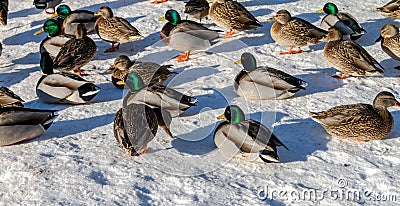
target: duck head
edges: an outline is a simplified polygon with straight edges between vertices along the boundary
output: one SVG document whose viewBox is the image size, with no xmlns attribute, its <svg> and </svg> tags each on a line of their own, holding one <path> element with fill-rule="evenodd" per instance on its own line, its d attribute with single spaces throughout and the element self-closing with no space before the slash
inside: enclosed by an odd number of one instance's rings
<svg viewBox="0 0 400 206">
<path fill-rule="evenodd" d="M 61 27 L 60 23 L 56 20 L 52 19 L 49 19 L 44 23 L 42 28 L 38 31 L 33 34 L 36 35 L 37 35 L 45 32 L 49 34 L 49 36 L 54 37 L 52 36 L 56 36 L 60 34 L 61 34 Z"/>
<path fill-rule="evenodd" d="M 257 63 L 255 57 L 250 53 L 246 52 L 241 55 L 241 59 L 235 62 L 235 64 L 242 64 L 245 70 L 248 71 L 254 71 L 256 69 L 257 65 Z"/>
<path fill-rule="evenodd" d="M 390 38 L 395 36 L 399 34 L 399 32 L 398 27 L 392 24 L 386 24 L 381 28 L 380 37 L 374 42 L 377 42 L 381 40 L 383 37 L 383 39 L 386 38 Z"/>
<path fill-rule="evenodd" d="M 337 6 L 333 3 L 329 3 L 331 2 L 327 3 L 326 3 L 323 8 L 324 9 L 317 10 L 317 13 L 320 13 L 325 12 L 327 14 L 336 14 L 338 13 L 338 9 Z"/>
<path fill-rule="evenodd" d="M 224 114 L 223 114 L 217 117 L 217 119 L 225 119 L 231 124 L 237 124 L 245 120 L 245 115 L 244 113 L 239 106 L 235 105 L 231 105 L 225 108 Z"/>
<path fill-rule="evenodd" d="M 64 19 L 72 12 L 70 7 L 64 4 L 59 6 L 58 6 L 55 13 L 54 14 L 50 16 L 50 18 L 54 18 L 59 16 L 60 18 Z"/>
<path fill-rule="evenodd" d="M 125 85 L 127 85 L 131 92 L 136 92 L 140 90 L 145 87 L 145 85 L 142 79 L 137 73 L 133 72 L 126 75 Z"/>
<path fill-rule="evenodd" d="M 97 16 L 100 16 L 104 18 L 105 19 L 111 18 L 113 17 L 113 13 L 110 7 L 104 6 L 102 6 L 98 11 L 98 12 L 93 15 Z"/>
<path fill-rule="evenodd" d="M 128 57 L 124 55 L 121 55 L 115 59 L 114 62 L 113 66 L 106 71 L 108 72 L 112 72 L 114 70 L 128 70 L 132 63 Z"/>
<path fill-rule="evenodd" d="M 373 106 L 376 107 L 382 107 L 386 108 L 394 106 L 400 107 L 400 103 L 396 100 L 395 96 L 392 93 L 385 91 L 381 92 L 375 97 L 375 98 L 373 102 Z"/>
<path fill-rule="evenodd" d="M 291 17 L 291 14 L 286 10 L 279 10 L 276 14 L 276 15 L 272 16 L 274 17 L 267 20 L 269 22 L 276 21 L 280 23 L 281 24 L 285 24 L 290 21 Z"/>
<path fill-rule="evenodd" d="M 159 21 L 167 20 L 167 21 L 173 25 L 177 25 L 181 20 L 181 18 L 179 14 L 176 10 L 171 9 L 167 11 L 166 10 L 165 16 L 160 18 L 159 17 Z"/>
</svg>

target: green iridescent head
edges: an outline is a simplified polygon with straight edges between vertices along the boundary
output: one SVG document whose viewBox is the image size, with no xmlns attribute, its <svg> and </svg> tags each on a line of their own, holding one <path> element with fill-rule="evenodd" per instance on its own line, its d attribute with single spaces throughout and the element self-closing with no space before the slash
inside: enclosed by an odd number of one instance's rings
<svg viewBox="0 0 400 206">
<path fill-rule="evenodd" d="M 226 108 L 224 114 L 219 116 L 218 119 L 225 119 L 232 124 L 237 124 L 245 120 L 245 115 L 243 111 L 241 110 L 239 106 L 235 105 L 231 105 L 227 107 Z"/>
<path fill-rule="evenodd" d="M 71 12 L 71 10 L 69 6 L 65 5 L 61 5 L 56 9 L 56 13 L 60 18 L 65 19 Z"/>
<path fill-rule="evenodd" d="M 42 29 L 44 29 L 42 30 L 50 35 L 48 36 L 56 36 L 60 34 L 62 29 L 60 23 L 56 20 L 52 19 L 48 19 L 44 24 Z"/>
<path fill-rule="evenodd" d="M 136 92 L 145 87 L 145 85 L 142 79 L 137 73 L 133 72 L 128 74 L 127 74 L 125 82 L 126 86 L 131 90 L 129 91 Z"/>
<path fill-rule="evenodd" d="M 165 19 L 169 21 L 172 25 L 177 25 L 181 20 L 179 13 L 175 10 L 171 9 L 171 10 L 166 11 L 165 15 Z"/>
<path fill-rule="evenodd" d="M 333 3 L 326 3 L 323 8 L 323 11 L 327 14 L 336 14 L 338 13 L 338 9 L 336 5 Z"/>
<path fill-rule="evenodd" d="M 257 65 L 257 63 L 255 57 L 250 53 L 246 53 L 248 52 L 241 54 L 241 60 L 240 60 L 243 66 L 246 71 L 254 71 L 256 69 Z"/>
<path fill-rule="evenodd" d="M 41 52 L 40 67 L 41 69 L 44 74 L 52 74 L 54 73 L 53 68 L 53 61 L 48 52 L 43 52 L 42 54 Z"/>
</svg>

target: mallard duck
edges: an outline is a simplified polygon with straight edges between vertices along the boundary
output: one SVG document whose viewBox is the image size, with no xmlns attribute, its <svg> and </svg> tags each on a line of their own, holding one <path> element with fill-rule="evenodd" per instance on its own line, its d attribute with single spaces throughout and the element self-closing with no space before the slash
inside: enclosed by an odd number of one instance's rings
<svg viewBox="0 0 400 206">
<path fill-rule="evenodd" d="M 349 40 L 342 40 L 342 36 L 339 30 L 334 27 L 332 27 L 328 30 L 329 34 L 325 37 L 330 41 L 324 46 L 324 56 L 327 61 L 335 68 L 345 73 L 341 75 L 336 75 L 333 77 L 341 78 L 345 78 L 349 75 L 354 76 L 382 76 L 384 68 L 363 48 L 359 45 L 353 41 Z M 380 68 L 376 67 L 377 64 Z"/>
<path fill-rule="evenodd" d="M 169 10 L 165 12 L 165 16 L 159 19 L 160 21 L 169 20 L 163 27 L 160 34 L 161 40 L 174 49 L 185 52 L 184 54 L 178 56 L 178 62 L 181 62 L 189 60 L 189 56 L 191 51 L 207 49 L 217 42 L 219 37 L 219 33 L 217 31 L 211 30 L 196 22 L 188 20 L 181 20 L 179 13 L 175 10 Z"/>
<path fill-rule="evenodd" d="M 54 60 L 54 68 L 61 71 L 70 71 L 72 70 L 78 74 L 82 75 L 80 68 L 85 65 L 92 60 L 96 52 L 97 48 L 95 42 L 89 37 L 87 35 L 85 27 L 83 24 L 79 24 L 75 33 L 75 37 L 67 41 L 61 48 L 58 54 Z"/>
<path fill-rule="evenodd" d="M 9 107 L 5 108 L 0 108 L 0 146 L 5 146 L 10 145 L 31 139 L 36 137 L 42 134 L 50 127 L 57 115 L 56 110 L 43 110 L 33 109 L 18 107 Z"/>
<path fill-rule="evenodd" d="M 229 30 L 224 37 L 227 38 L 231 37 L 237 31 L 242 31 L 255 29 L 262 26 L 256 18 L 242 5 L 239 2 L 231 0 L 215 0 L 212 4 L 210 8 L 209 14 L 214 23 L 220 27 L 224 29 Z"/>
<path fill-rule="evenodd" d="M 391 1 L 385 5 L 376 9 L 375 11 L 386 17 L 391 18 L 400 18 L 400 0 L 393 0 Z"/>
<path fill-rule="evenodd" d="M 123 105 L 128 105 L 132 103 L 144 103 L 152 107 L 160 108 L 170 111 L 172 116 L 176 116 L 193 106 L 195 106 L 199 99 L 189 96 L 185 95 L 175 90 L 160 84 L 156 84 L 150 85 L 146 87 L 141 77 L 135 72 L 130 72 L 132 73 L 127 74 L 125 83 L 129 90 L 123 101 Z"/>
<path fill-rule="evenodd" d="M 185 5 L 185 9 L 184 13 L 185 13 L 196 19 L 199 19 L 201 23 L 201 19 L 206 17 L 209 13 L 209 8 L 210 8 L 209 4 L 207 0 L 189 0 Z"/>
<path fill-rule="evenodd" d="M 269 67 L 265 66 L 261 66 L 257 67 L 256 59 L 252 54 L 248 53 L 243 53 L 241 56 L 241 60 L 234 62 L 237 64 L 243 64 L 244 69 L 235 77 L 235 85 L 234 83 L 235 91 L 241 96 L 243 96 L 247 99 L 283 99 L 291 97 L 297 92 L 301 89 L 305 89 L 308 84 L 304 81 L 279 70 Z"/>
<path fill-rule="evenodd" d="M 61 26 L 59 22 L 53 19 L 46 20 L 42 28 L 38 31 L 33 34 L 36 35 L 46 32 L 49 35 L 43 40 L 42 41 L 40 45 L 40 53 L 46 52 L 50 53 L 51 57 L 54 58 L 56 57 L 60 50 L 63 45 L 72 38 L 75 36 L 66 34 L 65 35 L 61 34 Z"/>
<path fill-rule="evenodd" d="M 323 30 L 300 18 L 292 17 L 290 13 L 286 10 L 279 10 L 273 18 L 268 19 L 268 21 L 276 21 L 272 26 L 270 30 L 271 36 L 277 43 L 283 46 L 290 46 L 289 52 L 282 52 L 279 54 L 291 54 L 300 53 L 302 46 L 319 44 L 325 36 L 327 32 Z M 298 50 L 293 50 L 294 46 L 298 47 Z"/>
<path fill-rule="evenodd" d="M 37 9 L 44 10 L 46 14 L 54 14 L 55 10 L 55 7 L 61 3 L 63 1 L 61 0 L 34 0 L 33 4 L 34 4 Z"/>
<path fill-rule="evenodd" d="M 104 52 L 113 52 L 119 48 L 120 43 L 126 43 L 136 41 L 143 38 L 139 31 L 126 20 L 120 17 L 114 17 L 111 9 L 106 6 L 102 6 L 99 10 L 95 15 L 100 16 L 95 23 L 95 29 L 100 38 L 101 38 L 112 43 L 112 47 Z M 119 43 L 117 47 L 113 47 L 115 43 Z"/>
<path fill-rule="evenodd" d="M 373 105 L 361 103 L 357 104 L 336 106 L 326 111 L 320 112 L 311 112 L 310 115 L 312 119 L 321 124 L 330 135 L 344 139 L 352 139 L 358 141 L 380 140 L 385 138 L 388 136 L 394 125 L 393 117 L 387 109 L 389 107 L 395 106 L 400 107 L 400 103 L 395 98 L 393 94 L 389 92 L 381 92 L 374 98 Z"/>
<path fill-rule="evenodd" d="M 347 39 L 351 38 L 352 40 L 356 40 L 358 39 L 366 32 L 358 22 L 351 14 L 344 12 L 338 12 L 338 9 L 336 5 L 332 3 L 326 3 L 322 9 L 316 11 L 319 13 L 325 12 L 327 15 L 322 19 L 320 27 L 325 30 L 327 31 L 329 28 L 333 26 L 340 30 L 343 36 L 347 38 Z"/>
<path fill-rule="evenodd" d="M 8 0 L 0 0 L 0 23 L 4 25 L 7 25 L 7 21 L 8 7 Z"/>
<path fill-rule="evenodd" d="M 100 91 L 98 87 L 79 76 L 71 73 L 54 73 L 53 68 L 53 63 L 49 53 L 43 52 L 41 55 L 40 65 L 43 75 L 39 80 L 36 87 L 36 93 L 39 99 L 47 103 L 57 103 L 78 104 L 82 104 L 87 102 L 93 99 L 97 94 Z"/>
<path fill-rule="evenodd" d="M 23 107 L 25 106 L 21 103 L 25 101 L 23 100 L 17 95 L 9 89 L 5 87 L 0 87 L 0 108 L 9 107 Z"/>
<path fill-rule="evenodd" d="M 157 83 L 161 83 L 168 79 L 168 78 L 178 73 L 172 72 L 168 69 L 173 65 L 164 65 L 162 66 L 156 63 L 150 62 L 138 62 L 132 63 L 128 56 L 122 55 L 115 59 L 113 66 L 106 72 L 112 72 L 112 83 L 118 88 L 123 89 L 125 84 L 125 78 L 128 73 L 134 72 L 140 75 L 146 85 L 151 85 Z"/>
<path fill-rule="evenodd" d="M 381 41 L 381 46 L 382 50 L 392 58 L 398 61 L 400 61 L 400 36 L 399 32 L 398 27 L 392 24 L 385 24 L 381 29 L 381 33 L 379 38 L 375 42 Z M 400 68 L 400 65 L 395 68 Z"/>
<path fill-rule="evenodd" d="M 51 14 L 50 18 L 60 17 L 59 20 L 62 24 L 62 32 L 63 34 L 67 34 L 74 35 L 77 28 L 78 24 L 84 24 L 86 29 L 88 33 L 93 31 L 95 30 L 94 26 L 96 21 L 99 18 L 93 14 L 95 13 L 87 10 L 76 10 L 72 11 L 70 7 L 66 5 L 61 5 L 57 7 L 56 11 L 52 16 Z"/>
<path fill-rule="evenodd" d="M 269 129 L 256 120 L 245 120 L 244 112 L 236 105 L 231 105 L 226 108 L 224 113 L 216 118 L 219 119 L 223 119 L 227 120 L 219 124 L 216 129 L 214 135 L 214 141 L 217 147 L 221 149 L 224 153 L 234 155 L 240 152 L 242 156 L 246 156 L 251 160 L 261 160 L 268 163 L 275 162 L 279 162 L 279 159 L 276 146 L 282 146 L 288 149 Z"/>
</svg>

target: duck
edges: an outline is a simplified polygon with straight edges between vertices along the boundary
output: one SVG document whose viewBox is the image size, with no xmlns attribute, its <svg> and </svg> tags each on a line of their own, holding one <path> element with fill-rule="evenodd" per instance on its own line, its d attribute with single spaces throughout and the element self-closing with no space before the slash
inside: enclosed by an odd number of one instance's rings
<svg viewBox="0 0 400 206">
<path fill-rule="evenodd" d="M 400 17 L 400 0 L 393 0 L 383 6 L 376 9 L 375 12 L 377 12 L 386 17 L 391 18 L 395 18 L 399 19 Z"/>
<path fill-rule="evenodd" d="M 183 54 L 178 56 L 177 61 L 180 62 L 189 61 L 190 51 L 200 50 L 204 50 L 210 47 L 214 44 L 218 42 L 219 38 L 219 33 L 215 30 L 211 30 L 196 22 L 188 20 L 181 20 L 179 13 L 175 10 L 171 9 L 166 11 L 165 16 L 160 18 L 157 20 L 162 21 L 166 20 L 168 21 L 163 27 L 160 33 L 161 40 L 172 48 L 176 50 L 186 52 Z"/>
<path fill-rule="evenodd" d="M 376 41 L 376 42 L 381 41 L 381 46 L 382 50 L 392 58 L 398 61 L 400 61 L 400 36 L 399 32 L 398 27 L 392 24 L 385 24 L 381 29 L 380 36 Z M 397 66 L 396 69 L 400 69 L 400 66 Z"/>
<path fill-rule="evenodd" d="M 173 65 L 164 65 L 162 66 L 156 63 L 150 62 L 137 62 L 133 63 L 129 58 L 129 56 L 121 55 L 115 59 L 113 66 L 106 71 L 108 72 L 112 72 L 112 81 L 113 85 L 120 89 L 124 89 L 126 75 L 131 72 L 135 72 L 140 75 L 146 85 L 151 85 L 157 83 L 161 83 L 173 76 L 179 73 L 175 72 L 171 72 L 169 69 Z"/>
<path fill-rule="evenodd" d="M 351 139 L 360 142 L 364 142 L 372 140 L 378 140 L 385 139 L 393 128 L 394 124 L 393 118 L 387 108 L 394 106 L 400 107 L 400 104 L 392 93 L 385 91 L 378 93 L 373 101 L 372 105 L 362 103 L 337 106 L 325 111 L 319 112 L 310 112 L 310 117 L 315 121 L 322 125 L 329 134 L 334 137 L 344 139 Z"/>
<path fill-rule="evenodd" d="M 355 40 L 359 39 L 362 35 L 366 33 L 365 29 L 361 26 L 357 20 L 351 14 L 344 12 L 339 12 L 337 6 L 333 3 L 327 2 L 322 9 L 316 11 L 319 13 L 325 12 L 327 14 L 323 18 L 319 27 L 327 32 L 329 28 L 333 26 L 340 30 L 343 36 L 347 39 Z"/>
<path fill-rule="evenodd" d="M 144 103 L 153 108 L 161 108 L 167 110 L 174 117 L 179 115 L 191 107 L 196 105 L 198 99 L 184 94 L 173 89 L 160 84 L 155 84 L 146 86 L 144 83 L 142 78 L 136 72 L 132 72 L 127 74 L 125 84 L 128 89 L 129 89 L 123 100 L 123 105 L 128 105 L 132 103 Z"/>
<path fill-rule="evenodd" d="M 61 3 L 63 1 L 61 0 L 34 0 L 34 3 L 33 3 L 37 9 L 44 10 L 46 14 L 54 14 L 55 12 L 55 7 Z"/>
<path fill-rule="evenodd" d="M 40 67 L 43 73 L 43 75 L 37 83 L 36 88 L 36 93 L 39 99 L 44 102 L 48 103 L 69 104 L 82 104 L 86 103 L 90 101 L 96 96 L 99 91 L 99 87 L 92 83 L 87 81 L 81 77 L 75 74 L 63 72 L 59 73 L 54 73 L 53 66 L 53 62 L 48 52 L 42 52 L 40 62 Z"/>
<path fill-rule="evenodd" d="M 58 115 L 56 110 L 43 110 L 27 108 L 19 107 L 6 107 L 4 108 L 0 108 L 0 146 L 7 146 L 11 145 L 32 139 L 41 135 L 50 127 Z"/>
<path fill-rule="evenodd" d="M 8 0 L 0 0 L 0 23 L 5 26 L 7 25 L 7 21 L 8 9 Z"/>
<path fill-rule="evenodd" d="M 239 31 L 252 30 L 262 26 L 258 20 L 242 5 L 239 2 L 231 0 L 215 0 L 212 4 L 210 8 L 209 14 L 214 23 L 218 26 L 226 30 L 230 29 L 223 37 L 228 38 L 232 37 L 235 32 Z"/>
<path fill-rule="evenodd" d="M 207 15 L 208 17 L 210 7 L 208 1 L 206 0 L 190 0 L 185 4 L 185 8 L 184 13 L 185 13 L 192 17 L 201 21 L 201 19 L 206 17 Z"/>
<path fill-rule="evenodd" d="M 282 46 L 286 46 L 290 47 L 289 51 L 279 53 L 282 55 L 288 54 L 292 54 L 301 53 L 301 46 L 313 45 L 321 43 L 323 38 L 326 36 L 327 32 L 323 30 L 300 18 L 292 17 L 290 13 L 286 10 L 280 10 L 271 18 L 267 20 L 270 22 L 275 21 L 270 30 L 270 32 L 272 39 Z M 292 50 L 295 46 L 299 48 L 296 50 Z"/>
<path fill-rule="evenodd" d="M 49 34 L 48 35 L 45 39 L 41 41 L 40 46 L 40 53 L 46 52 L 50 53 L 50 54 L 53 60 L 57 55 L 64 44 L 72 38 L 74 37 L 73 35 L 63 34 L 61 34 L 61 29 L 62 31 L 61 25 L 58 21 L 53 19 L 50 19 L 45 21 L 42 28 L 38 31 L 34 33 L 34 35 L 38 35 L 45 32 Z"/>
<path fill-rule="evenodd" d="M 99 9 L 99 11 L 93 15 L 99 16 L 95 23 L 95 29 L 99 37 L 104 40 L 112 43 L 112 47 L 104 52 L 113 52 L 119 49 L 120 43 L 124 43 L 133 42 L 143 38 L 139 31 L 126 20 L 120 17 L 114 17 L 112 10 L 108 6 L 104 6 Z M 117 47 L 113 47 L 115 43 L 119 43 Z"/>
<path fill-rule="evenodd" d="M 1 86 L 0 89 L 0 108 L 9 107 L 24 107 L 23 103 L 24 101 L 22 98 L 17 95 L 11 90 L 6 87 Z"/>
<path fill-rule="evenodd" d="M 77 28 L 78 24 L 84 24 L 87 31 L 87 33 L 89 33 L 95 30 L 94 26 L 96 21 L 98 17 L 94 15 L 94 12 L 87 10 L 76 10 L 72 11 L 70 7 L 67 5 L 63 4 L 58 6 L 55 13 L 49 17 L 51 18 L 55 18 L 59 16 L 58 21 L 62 22 L 62 34 L 67 34 L 74 35 Z"/>
<path fill-rule="evenodd" d="M 350 40 L 342 40 L 342 35 L 340 31 L 335 27 L 331 27 L 328 31 L 329 32 L 325 38 L 329 41 L 324 48 L 324 56 L 330 65 L 344 73 L 342 74 L 338 74 L 332 77 L 340 78 L 343 79 L 350 75 L 355 77 L 362 76 L 383 76 L 383 71 L 384 69 L 365 49 L 355 42 Z"/>
<path fill-rule="evenodd" d="M 80 69 L 81 67 L 85 65 L 92 60 L 96 52 L 97 48 L 95 42 L 91 38 L 87 36 L 86 30 L 84 24 L 79 24 L 75 33 L 75 37 L 67 41 L 61 48 L 54 60 L 54 68 L 60 71 L 70 71 L 72 70 L 79 75 L 84 75 Z"/>
<path fill-rule="evenodd" d="M 238 153 L 252 161 L 260 161 L 269 163 L 280 162 L 277 150 L 277 146 L 282 146 L 288 150 L 288 148 L 280 141 L 276 135 L 272 133 L 269 129 L 259 122 L 251 119 L 247 120 L 245 118 L 245 114 L 239 106 L 235 105 L 230 105 L 225 108 L 224 113 L 216 118 L 225 120 L 218 125 L 214 133 L 214 142 L 217 147 L 222 150 L 223 153 L 228 154 L 235 155 Z"/>
<path fill-rule="evenodd" d="M 241 55 L 241 59 L 235 62 L 235 64 L 242 64 L 244 68 L 235 78 L 235 82 L 234 86 L 236 93 L 248 99 L 256 100 L 269 99 L 285 99 L 293 96 L 297 92 L 302 89 L 305 90 L 308 83 L 300 79 L 290 75 L 282 71 L 266 66 L 258 66 L 255 57 L 250 53 L 245 52 Z"/>
</svg>

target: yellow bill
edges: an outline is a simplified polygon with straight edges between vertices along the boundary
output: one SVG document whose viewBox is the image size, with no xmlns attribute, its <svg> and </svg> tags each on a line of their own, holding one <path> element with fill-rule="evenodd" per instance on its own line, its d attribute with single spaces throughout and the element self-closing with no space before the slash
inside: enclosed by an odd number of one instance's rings
<svg viewBox="0 0 400 206">
<path fill-rule="evenodd" d="M 50 18 L 54 18 L 59 16 L 58 15 L 56 12 L 50 16 Z"/>
<path fill-rule="evenodd" d="M 157 20 L 160 21 L 165 21 L 167 19 L 165 17 L 161 17 Z"/>
<path fill-rule="evenodd" d="M 36 35 L 37 35 L 45 32 L 43 28 L 38 31 L 33 34 Z"/>
<path fill-rule="evenodd" d="M 319 13 L 323 13 L 325 11 L 322 9 L 320 9 L 315 12 Z"/>
<path fill-rule="evenodd" d="M 226 119 L 225 115 L 223 114 L 219 116 L 218 115 L 217 119 Z"/>
<path fill-rule="evenodd" d="M 235 64 L 242 64 L 241 60 L 238 60 L 233 63 Z"/>
<path fill-rule="evenodd" d="M 118 85 L 125 85 L 125 84 L 124 80 L 121 80 L 116 83 Z"/>
</svg>

